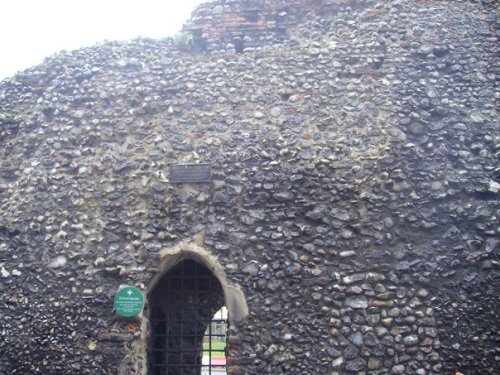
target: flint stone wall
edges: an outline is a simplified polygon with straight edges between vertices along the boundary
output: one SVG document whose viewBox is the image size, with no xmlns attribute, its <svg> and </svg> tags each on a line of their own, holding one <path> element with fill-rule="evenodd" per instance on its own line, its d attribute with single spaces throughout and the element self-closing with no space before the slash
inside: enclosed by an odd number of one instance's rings
<svg viewBox="0 0 500 375">
<path fill-rule="evenodd" d="M 190 51 L 180 50 L 173 39 L 114 42 L 61 54 L 0 83 L 0 232 L 1 310 L 0 374 L 143 374 L 146 368 L 144 341 L 112 313 L 114 293 L 122 283 L 146 288 L 158 272 L 162 250 L 194 241 L 215 257 L 224 269 L 229 283 L 241 286 L 250 312 L 247 319 L 230 327 L 229 374 L 448 374 L 453 373 L 482 374 L 498 372 L 498 287 L 499 129 L 496 117 L 495 57 L 497 40 L 494 1 L 286 1 L 247 1 L 219 1 L 200 7 L 183 31 L 193 36 Z M 168 179 L 169 163 L 210 163 L 214 177 L 211 184 L 171 184 Z M 252 16 L 241 16 L 253 8 Z"/>
</svg>

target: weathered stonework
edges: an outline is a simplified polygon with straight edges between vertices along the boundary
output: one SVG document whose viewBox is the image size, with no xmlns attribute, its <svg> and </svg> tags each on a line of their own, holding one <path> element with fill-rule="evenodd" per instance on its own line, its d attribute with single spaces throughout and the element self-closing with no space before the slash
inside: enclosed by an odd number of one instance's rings
<svg viewBox="0 0 500 375">
<path fill-rule="evenodd" d="M 222 285 L 231 320 L 228 354 L 228 374 L 468 374 L 498 373 L 499 173 L 500 130 L 497 122 L 495 60 L 498 45 L 494 1 L 436 1 L 219 0 L 201 6 L 184 28 L 188 43 L 181 46 L 172 39 L 114 42 L 61 54 L 0 83 L 0 241 L 1 311 L 0 374 L 144 374 L 147 368 L 148 311 L 133 324 L 113 314 L 113 297 L 120 285 L 135 285 L 148 294 L 158 278 L 183 257 L 197 260 L 213 271 Z M 168 175 L 169 163 L 210 163 L 213 182 L 202 184 L 171 184 Z"/>
</svg>

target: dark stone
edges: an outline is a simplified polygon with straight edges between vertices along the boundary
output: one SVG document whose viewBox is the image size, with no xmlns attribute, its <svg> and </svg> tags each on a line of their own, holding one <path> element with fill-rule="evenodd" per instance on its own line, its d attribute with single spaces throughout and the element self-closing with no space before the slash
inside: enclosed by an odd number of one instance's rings
<svg viewBox="0 0 500 375">
<path fill-rule="evenodd" d="M 360 358 L 357 358 L 351 361 L 347 361 L 345 365 L 345 370 L 349 372 L 355 372 L 363 370 L 366 366 L 366 362 L 364 359 Z"/>
<path fill-rule="evenodd" d="M 350 359 L 356 358 L 359 354 L 359 349 L 352 345 L 348 345 L 344 350 L 344 357 L 349 360 Z"/>
<path fill-rule="evenodd" d="M 379 344 L 379 341 L 375 334 L 372 332 L 367 332 L 364 337 L 364 341 L 367 346 L 375 346 Z"/>
<path fill-rule="evenodd" d="M 216 192 L 215 192 L 213 196 L 212 201 L 217 204 L 223 203 L 227 203 L 229 202 L 229 198 L 225 193 L 218 191 Z"/>
</svg>

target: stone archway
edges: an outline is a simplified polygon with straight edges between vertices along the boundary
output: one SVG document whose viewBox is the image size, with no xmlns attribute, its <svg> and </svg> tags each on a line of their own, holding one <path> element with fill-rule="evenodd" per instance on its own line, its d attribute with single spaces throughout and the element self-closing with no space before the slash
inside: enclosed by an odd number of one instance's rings
<svg viewBox="0 0 500 375">
<path fill-rule="evenodd" d="M 164 275 L 175 266 L 184 260 L 189 259 L 195 260 L 207 268 L 217 279 L 220 283 L 223 291 L 225 304 L 228 310 L 229 320 L 230 324 L 236 324 L 245 319 L 248 315 L 248 307 L 243 292 L 239 286 L 228 281 L 224 268 L 218 261 L 216 257 L 209 252 L 204 248 L 194 243 L 187 243 L 183 242 L 172 248 L 163 249 L 160 254 L 162 258 L 157 274 L 153 278 L 148 287 L 146 293 L 149 295 Z"/>
<path fill-rule="evenodd" d="M 211 346 L 208 352 L 209 363 L 206 362 L 207 350 L 203 345 L 203 341 L 212 324 L 213 315 L 223 307 L 227 309 L 228 320 L 230 324 L 236 324 L 244 319 L 249 312 L 241 289 L 237 286 L 228 283 L 223 267 L 218 263 L 216 258 L 203 248 L 192 243 L 182 243 L 174 248 L 162 250 L 162 259 L 158 273 L 151 282 L 147 290 L 149 309 L 148 374 L 154 375 L 176 373 L 184 375 L 217 374 L 217 370 L 223 368 L 212 363 Z"/>
<path fill-rule="evenodd" d="M 194 243 L 189 243 L 183 242 L 173 247 L 164 249 L 160 252 L 161 260 L 156 273 L 147 287 L 145 293 L 148 297 L 147 301 L 157 286 L 162 282 L 162 278 L 182 262 L 187 260 L 194 261 L 200 264 L 210 272 L 220 285 L 222 292 L 223 302 L 227 309 L 229 325 L 236 326 L 242 322 L 248 315 L 248 309 L 245 297 L 239 285 L 228 282 L 224 268 L 217 260 L 217 258 L 204 248 Z M 130 368 L 136 369 L 136 374 L 144 375 L 148 374 L 148 354 L 150 342 L 150 329 L 151 307 L 147 302 L 144 315 L 141 318 L 141 336 L 127 347 L 128 352 L 121 364 L 119 371 L 119 375 L 126 375 L 130 374 Z M 229 366 L 228 373 L 231 373 Z"/>
</svg>

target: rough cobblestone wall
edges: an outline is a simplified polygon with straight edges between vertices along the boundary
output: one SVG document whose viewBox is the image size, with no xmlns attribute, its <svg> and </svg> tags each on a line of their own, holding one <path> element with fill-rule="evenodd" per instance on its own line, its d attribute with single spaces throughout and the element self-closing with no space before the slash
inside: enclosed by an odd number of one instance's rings
<svg viewBox="0 0 500 375">
<path fill-rule="evenodd" d="M 1 273 L 0 374 L 144 374 L 146 359 L 130 356 L 140 342 L 112 312 L 114 294 L 121 283 L 147 288 L 161 261 L 160 250 L 203 237 L 203 247 L 218 259 L 230 281 L 242 287 L 251 313 L 244 322 L 230 327 L 230 374 L 455 374 L 490 374 L 499 373 L 498 322 L 500 143 L 496 109 L 497 20 L 494 1 L 266 1 L 220 0 L 199 7 L 183 30 L 189 37 L 182 47 L 171 39 L 115 42 L 63 53 L 0 83 L 0 269 Z M 212 165 L 213 181 L 209 184 L 171 184 L 168 179 L 169 163 L 204 162 Z"/>
</svg>

